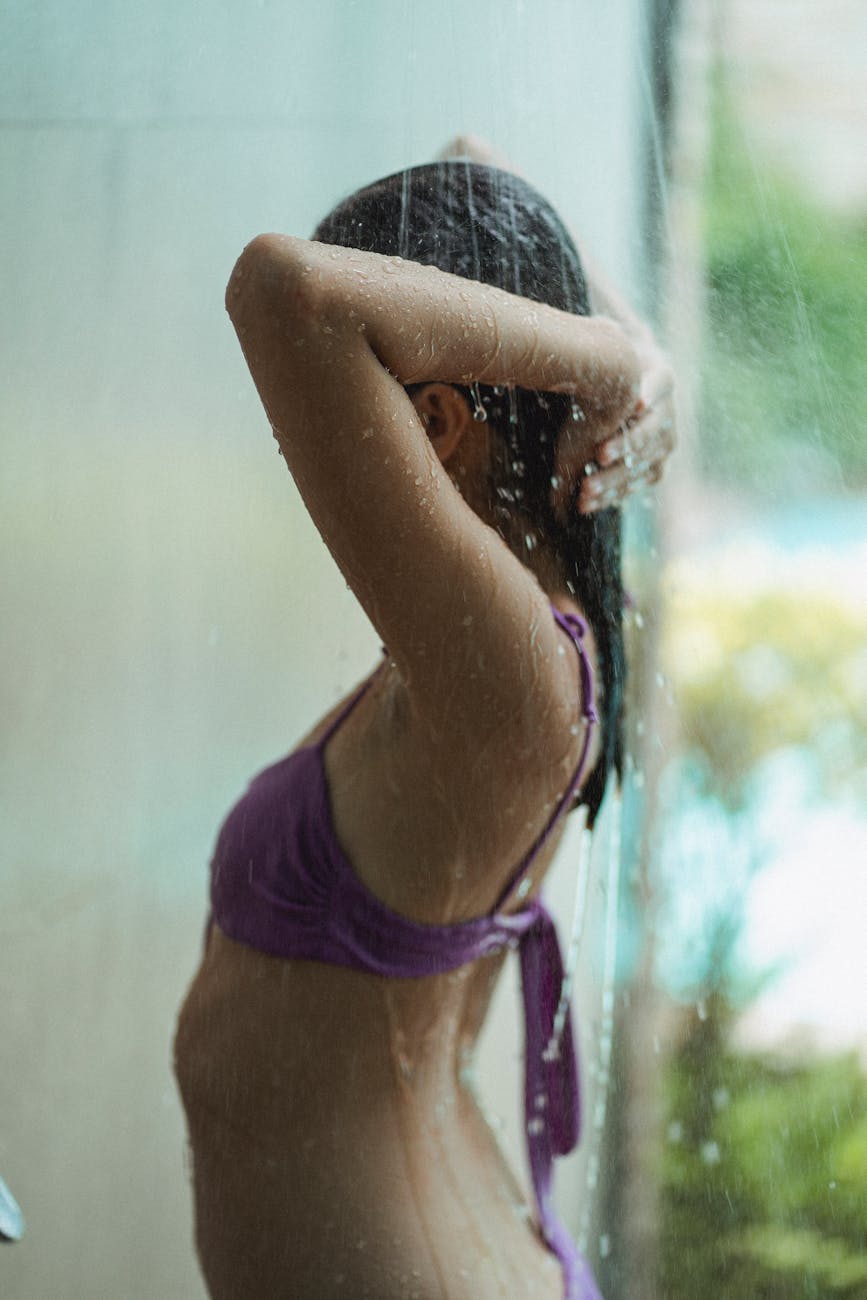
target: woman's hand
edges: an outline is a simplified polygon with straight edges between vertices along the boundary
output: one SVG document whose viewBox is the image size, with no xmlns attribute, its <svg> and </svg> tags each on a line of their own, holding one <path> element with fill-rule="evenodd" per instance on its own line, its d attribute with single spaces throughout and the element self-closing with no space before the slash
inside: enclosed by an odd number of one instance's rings
<svg viewBox="0 0 867 1300">
<path fill-rule="evenodd" d="M 656 344 L 637 349 L 642 367 L 639 401 L 617 431 L 596 444 L 578 465 L 575 456 L 561 470 L 573 487 L 580 481 L 580 488 L 575 499 L 579 512 L 588 513 L 621 503 L 629 493 L 657 482 L 662 474 L 665 462 L 676 442 L 673 371 L 667 357 Z"/>
</svg>

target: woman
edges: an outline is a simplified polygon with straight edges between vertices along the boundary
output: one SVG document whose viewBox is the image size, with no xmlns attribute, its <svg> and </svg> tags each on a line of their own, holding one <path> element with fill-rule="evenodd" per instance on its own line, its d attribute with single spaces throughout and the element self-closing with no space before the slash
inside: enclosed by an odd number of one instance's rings
<svg viewBox="0 0 867 1300">
<path fill-rule="evenodd" d="M 570 1023 L 553 1023 L 561 976 L 556 934 L 537 895 L 569 806 L 584 803 L 592 822 L 610 769 L 619 767 L 622 663 L 618 497 L 657 473 L 670 441 L 663 413 L 638 399 L 642 373 L 655 383 L 664 370 L 643 364 L 625 331 L 607 318 L 590 317 L 581 263 L 556 213 L 534 189 L 506 171 L 450 159 L 391 177 L 352 196 L 323 222 L 312 241 L 263 235 L 244 250 L 228 282 L 227 307 L 280 450 L 328 547 L 388 649 L 377 670 L 285 759 L 259 775 L 223 825 L 212 865 L 212 914 L 204 960 L 179 1017 L 175 1060 L 193 1151 L 197 1246 L 214 1300 L 258 1297 L 489 1300 L 494 1296 L 596 1298 L 596 1283 L 549 1204 L 553 1157 L 577 1141 L 578 1099 Z M 527 1133 L 536 1206 L 529 1212 L 468 1087 L 466 1068 L 508 946 L 519 947 L 527 1018 Z"/>
</svg>

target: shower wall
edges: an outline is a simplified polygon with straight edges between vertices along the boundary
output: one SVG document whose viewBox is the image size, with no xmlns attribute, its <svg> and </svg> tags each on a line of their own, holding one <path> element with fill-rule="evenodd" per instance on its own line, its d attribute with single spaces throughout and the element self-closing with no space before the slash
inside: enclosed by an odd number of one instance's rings
<svg viewBox="0 0 867 1300">
<path fill-rule="evenodd" d="M 457 131 L 486 135 L 550 195 L 616 280 L 633 288 L 639 278 L 639 0 L 517 0 L 423 5 L 387 0 L 238 4 L 156 0 L 146 6 L 49 1 L 0 11 L 0 436 L 0 1017 L 0 1171 L 20 1201 L 29 1228 L 21 1245 L 0 1247 L 0 1294 L 7 1300 L 191 1297 L 204 1294 L 193 1256 L 183 1128 L 168 1062 L 175 1011 L 197 960 L 212 834 L 251 772 L 278 755 L 365 670 L 378 644 L 320 543 L 278 458 L 221 302 L 226 277 L 244 241 L 263 229 L 305 234 L 336 198 L 366 180 L 429 157 Z M 483 1050 L 482 1088 L 518 1161 L 519 1048 L 512 988 L 504 990 Z M 561 1179 L 573 1219 L 580 1178 Z M 568 910 L 571 876 L 562 868 L 556 888 Z"/>
</svg>

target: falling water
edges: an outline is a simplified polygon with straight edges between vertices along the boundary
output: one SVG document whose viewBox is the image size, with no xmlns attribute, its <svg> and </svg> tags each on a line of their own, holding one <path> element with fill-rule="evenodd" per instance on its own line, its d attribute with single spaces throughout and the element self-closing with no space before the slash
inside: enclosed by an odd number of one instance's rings
<svg viewBox="0 0 867 1300">
<path fill-rule="evenodd" d="M 618 789 L 610 794 L 612 803 L 608 836 L 607 876 L 605 890 L 604 944 L 601 989 L 601 1010 L 597 1048 L 592 1071 L 595 1086 L 591 1122 L 585 1129 L 585 1139 L 588 1143 L 586 1185 L 578 1236 L 580 1248 L 586 1252 L 599 1179 L 600 1153 L 604 1134 L 610 1081 L 610 1070 L 613 1044 L 621 863 L 622 845 L 622 798 Z"/>
<path fill-rule="evenodd" d="M 575 971 L 577 966 L 586 915 L 591 852 L 593 842 L 591 830 L 586 825 L 582 828 L 578 848 L 575 896 L 569 942 L 560 996 L 555 1016 L 552 1036 L 555 1044 L 559 1044 L 571 1000 Z M 586 815 L 586 811 L 582 809 L 582 815 Z"/>
</svg>

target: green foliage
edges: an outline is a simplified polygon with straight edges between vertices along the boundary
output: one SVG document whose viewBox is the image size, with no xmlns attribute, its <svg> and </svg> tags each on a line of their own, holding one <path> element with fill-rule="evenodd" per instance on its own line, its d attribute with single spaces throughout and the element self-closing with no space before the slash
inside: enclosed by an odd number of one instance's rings
<svg viewBox="0 0 867 1300">
<path fill-rule="evenodd" d="M 799 1067 L 733 1053 L 724 1046 L 727 1007 L 718 999 L 711 1004 L 705 1020 L 691 1023 L 682 1046 L 670 1061 L 665 1081 L 669 1131 L 662 1158 L 661 1296 L 668 1300 L 711 1295 L 717 1300 L 831 1300 L 867 1300 L 867 1080 L 852 1056 Z"/>
<path fill-rule="evenodd" d="M 864 486 L 867 476 L 867 227 L 833 216 L 751 151 L 749 141 L 736 119 L 720 77 L 716 96 L 705 217 L 709 334 L 703 376 L 706 424 L 702 445 L 708 471 L 716 477 L 767 492 L 813 487 Z"/>
<path fill-rule="evenodd" d="M 811 746 L 820 786 L 838 796 L 846 792 L 867 794 L 867 610 L 830 589 L 822 594 L 797 587 L 756 589 L 725 586 L 700 569 L 684 570 L 676 576 L 669 604 L 664 655 L 675 693 L 686 747 L 708 775 L 714 791 L 730 809 L 740 807 L 758 763 L 777 749 Z"/>
</svg>

